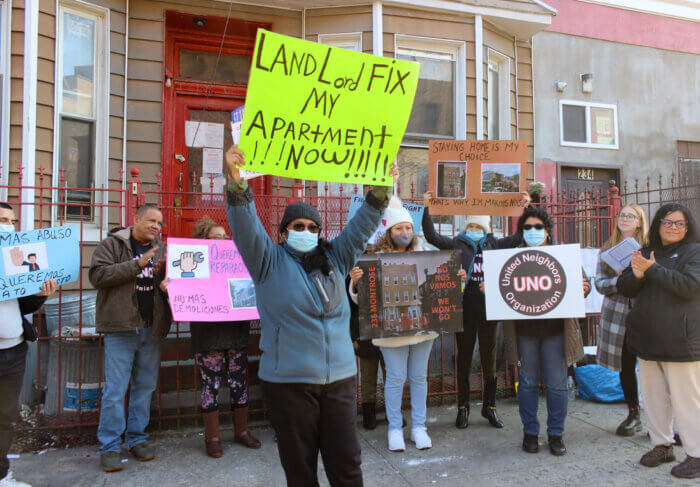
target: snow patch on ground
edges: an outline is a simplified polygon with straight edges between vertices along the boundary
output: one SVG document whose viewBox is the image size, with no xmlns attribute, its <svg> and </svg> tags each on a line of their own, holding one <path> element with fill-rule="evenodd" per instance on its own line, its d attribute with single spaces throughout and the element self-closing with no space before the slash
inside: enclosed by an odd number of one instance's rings
<svg viewBox="0 0 700 487">
<path fill-rule="evenodd" d="M 433 463 L 447 462 L 460 458 L 455 456 L 449 456 L 447 457 L 420 458 L 411 459 L 404 461 L 405 465 L 411 466 L 415 466 Z"/>
</svg>

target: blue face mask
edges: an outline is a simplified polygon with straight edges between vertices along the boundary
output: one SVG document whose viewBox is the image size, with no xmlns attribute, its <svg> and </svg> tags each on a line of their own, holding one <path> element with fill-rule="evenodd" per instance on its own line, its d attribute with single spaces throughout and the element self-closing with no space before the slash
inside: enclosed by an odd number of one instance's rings
<svg viewBox="0 0 700 487">
<path fill-rule="evenodd" d="M 533 228 L 534 229 L 524 230 L 523 235 L 525 241 L 528 246 L 533 247 L 541 245 L 545 240 L 546 236 L 545 229 L 538 230 Z"/>
<path fill-rule="evenodd" d="M 307 230 L 299 232 L 292 230 L 288 230 L 289 234 L 287 238 L 287 243 L 294 249 L 303 253 L 309 252 L 318 246 L 318 242 L 319 234 L 311 232 Z"/>
<path fill-rule="evenodd" d="M 0 224 L 0 233 L 11 233 L 15 232 L 15 228 L 14 225 L 10 224 Z"/>
<path fill-rule="evenodd" d="M 484 236 L 484 232 L 483 230 L 475 231 L 467 229 L 464 234 L 471 240 L 476 243 L 480 242 L 483 238 Z"/>
</svg>

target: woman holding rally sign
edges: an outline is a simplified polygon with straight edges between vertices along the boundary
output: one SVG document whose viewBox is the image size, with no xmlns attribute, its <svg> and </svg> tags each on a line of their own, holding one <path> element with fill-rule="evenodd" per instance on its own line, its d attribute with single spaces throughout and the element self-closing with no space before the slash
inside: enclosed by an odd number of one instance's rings
<svg viewBox="0 0 700 487">
<path fill-rule="evenodd" d="M 202 377 L 201 406 L 205 430 L 205 447 L 209 457 L 218 458 L 223 454 L 219 428 L 219 415 L 218 392 L 223 374 L 229 384 L 231 407 L 233 412 L 234 434 L 234 441 L 247 447 L 256 449 L 261 447 L 261 442 L 248 431 L 247 352 L 249 337 L 250 323 L 246 321 L 217 323 L 205 322 L 191 322 L 190 327 L 192 352 Z M 228 239 L 225 229 L 207 216 L 196 223 L 193 238 L 220 240 Z"/>
<path fill-rule="evenodd" d="M 376 230 L 393 187 L 376 186 L 368 193 L 365 202 L 338 237 L 330 241 L 320 238 L 321 218 L 316 208 L 302 202 L 290 204 L 285 210 L 279 226 L 282 243 L 274 244 L 258 218 L 251 190 L 238 171 L 244 164 L 244 155 L 234 146 L 227 151 L 225 161 L 231 177 L 227 192 L 227 214 L 233 238 L 254 283 L 261 322 L 261 356 L 259 372 L 266 404 L 277 439 L 280 458 L 289 486 L 318 486 L 317 462 L 320 451 L 331 486 L 362 486 L 360 447 L 356 424 L 356 392 L 355 385 L 356 363 L 348 327 L 350 312 L 345 290 L 345 278 L 365 248 L 367 241 Z M 392 165 L 391 176 L 398 179 L 398 169 Z"/>
<path fill-rule="evenodd" d="M 372 344 L 380 348 L 386 366 L 385 389 L 385 409 L 389 424 L 388 439 L 388 450 L 397 452 L 405 450 L 405 446 L 401 408 L 405 381 L 408 377 L 410 386 L 412 429 L 411 439 L 419 450 L 433 447 L 425 425 L 427 402 L 427 374 L 428 362 L 434 339 L 439 335 L 435 331 L 422 335 L 372 339 Z M 412 217 L 398 198 L 392 197 L 384 214 L 386 231 L 368 251 L 368 253 L 422 251 L 424 249 L 420 238 L 414 234 Z M 350 288 L 350 296 L 357 303 L 357 293 L 356 284 L 362 276 L 362 271 L 356 267 L 351 273 L 353 284 Z"/>
<path fill-rule="evenodd" d="M 672 419 L 676 424 L 687 458 L 670 471 L 674 476 L 682 478 L 700 478 L 700 243 L 692 214 L 683 204 L 672 203 L 661 206 L 652 220 L 649 235 L 649 244 L 633 254 L 630 266 L 625 269 L 617 281 L 618 293 L 635 300 L 626 321 L 628 346 L 639 358 L 640 382 L 653 449 L 641 457 L 640 464 L 649 467 L 656 467 L 662 463 L 674 461 Z"/>
<path fill-rule="evenodd" d="M 642 428 L 640 417 L 636 371 L 636 355 L 630 351 L 625 339 L 626 333 L 625 322 L 631 306 L 631 299 L 618 293 L 617 284 L 619 274 L 603 261 L 599 255 L 594 285 L 600 294 L 604 295 L 602 306 L 597 348 L 597 363 L 609 369 L 620 372 L 620 380 L 629 412 L 628 417 L 617 427 L 616 434 L 622 436 L 632 436 Z M 647 220 L 643 209 L 638 205 L 629 205 L 622 208 L 617 218 L 617 223 L 613 236 L 601 247 L 601 254 L 628 238 L 634 238 L 642 247 L 647 241 Z"/>
<path fill-rule="evenodd" d="M 536 318 L 504 322 L 504 337 L 507 359 L 519 365 L 519 375 L 518 400 L 520 414 L 524 430 L 522 449 L 529 453 L 536 453 L 539 448 L 538 444 L 539 424 L 537 413 L 539 397 L 540 372 L 544 378 L 548 415 L 547 426 L 550 451 L 553 455 L 562 456 L 567 452 L 562 439 L 568 407 L 567 374 L 568 366 L 583 357 L 583 343 L 578 322 L 575 318 L 557 319 L 539 319 Z M 535 247 L 553 244 L 552 236 L 553 222 L 546 210 L 536 207 L 526 207 L 517 224 L 518 233 L 527 247 Z M 584 276 L 583 280 L 584 296 L 590 292 L 590 284 Z"/>
<path fill-rule="evenodd" d="M 478 336 L 481 365 L 485 381 L 481 414 L 494 428 L 502 428 L 503 424 L 497 415 L 495 404 L 497 388 L 496 365 L 496 354 L 498 322 L 487 322 L 484 292 L 479 288 L 483 281 L 483 250 L 512 247 L 520 241 L 517 234 L 503 239 L 496 239 L 491 233 L 491 223 L 490 216 L 482 215 L 467 215 L 464 230 L 454 238 L 443 236 L 436 232 L 428 210 L 429 202 L 433 196 L 432 192 L 425 192 L 424 197 L 425 207 L 422 224 L 424 235 L 429 243 L 442 250 L 455 249 L 461 250 L 462 268 L 466 274 L 467 283 L 463 292 L 463 315 L 464 331 L 457 333 L 458 359 L 458 412 L 456 420 L 456 427 L 462 429 L 468 427 L 470 388 L 470 378 L 475 344 Z M 523 196 L 526 207 L 531 197 L 525 191 Z"/>
</svg>

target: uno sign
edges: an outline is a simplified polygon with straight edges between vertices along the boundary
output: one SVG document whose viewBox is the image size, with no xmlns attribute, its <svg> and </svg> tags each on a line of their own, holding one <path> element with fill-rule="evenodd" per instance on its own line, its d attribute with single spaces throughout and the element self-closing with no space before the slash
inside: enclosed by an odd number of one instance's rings
<svg viewBox="0 0 700 487">
<path fill-rule="evenodd" d="M 491 251 L 484 252 L 484 260 L 487 312 L 487 319 L 526 319 L 532 317 L 550 318 L 584 316 L 585 311 L 582 286 L 576 285 L 582 282 L 580 251 L 578 244 L 532 248 Z"/>
</svg>

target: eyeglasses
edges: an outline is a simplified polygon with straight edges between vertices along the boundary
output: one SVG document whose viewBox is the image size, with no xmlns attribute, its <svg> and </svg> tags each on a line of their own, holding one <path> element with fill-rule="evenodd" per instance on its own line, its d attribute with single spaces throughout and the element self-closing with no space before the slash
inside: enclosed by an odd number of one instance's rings
<svg viewBox="0 0 700 487">
<path fill-rule="evenodd" d="M 664 228 L 674 228 L 685 229 L 687 225 L 687 220 L 680 220 L 674 221 L 666 219 L 661 219 L 661 223 Z"/>
<path fill-rule="evenodd" d="M 618 219 L 621 220 L 625 221 L 628 220 L 634 220 L 638 219 L 638 216 L 636 214 L 626 213 L 621 213 L 618 215 Z"/>
<path fill-rule="evenodd" d="M 294 231 L 301 232 L 307 230 L 312 233 L 316 234 L 320 233 L 321 228 L 317 225 L 313 223 L 306 225 L 302 223 L 297 223 L 291 226 L 291 227 Z"/>
<path fill-rule="evenodd" d="M 532 225 L 533 224 L 527 224 L 523 225 L 523 229 L 525 230 L 529 230 L 533 229 L 533 228 L 537 230 L 541 230 L 545 229 L 545 225 L 540 223 Z"/>
</svg>

